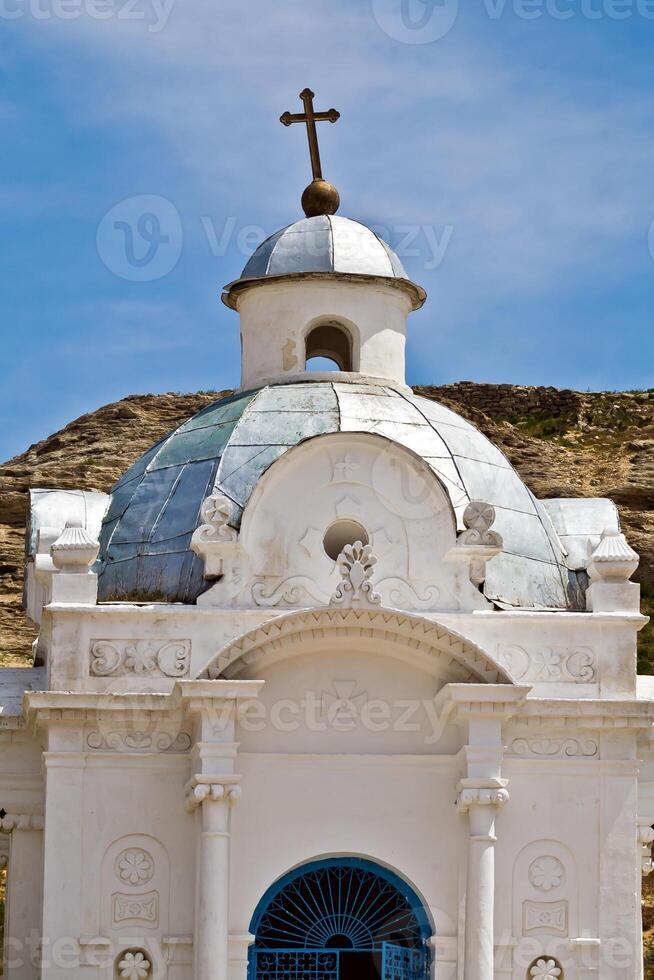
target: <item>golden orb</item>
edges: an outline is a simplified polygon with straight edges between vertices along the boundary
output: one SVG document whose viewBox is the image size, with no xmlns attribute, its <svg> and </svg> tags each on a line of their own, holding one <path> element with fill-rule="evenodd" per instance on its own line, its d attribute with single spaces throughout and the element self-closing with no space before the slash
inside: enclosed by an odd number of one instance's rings
<svg viewBox="0 0 654 980">
<path fill-rule="evenodd" d="M 340 196 L 335 186 L 323 179 L 314 179 L 310 185 L 304 190 L 301 201 L 303 209 L 307 217 L 335 214 L 340 206 Z"/>
</svg>

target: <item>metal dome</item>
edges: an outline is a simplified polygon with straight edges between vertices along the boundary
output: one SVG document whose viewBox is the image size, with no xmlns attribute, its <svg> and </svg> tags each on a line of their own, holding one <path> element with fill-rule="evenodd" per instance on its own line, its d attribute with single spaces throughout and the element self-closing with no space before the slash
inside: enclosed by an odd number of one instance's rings
<svg viewBox="0 0 654 980">
<path fill-rule="evenodd" d="M 320 215 L 302 219 L 276 232 L 259 246 L 245 266 L 239 279 L 225 287 L 224 302 L 233 307 L 233 293 L 247 283 L 274 277 L 329 274 L 382 278 L 394 281 L 411 292 L 414 309 L 420 308 L 426 297 L 425 291 L 410 280 L 400 260 L 391 247 L 366 226 L 349 218 L 333 215 Z"/>
<path fill-rule="evenodd" d="M 494 526 L 502 535 L 505 550 L 488 565 L 484 594 L 501 605 L 567 609 L 572 603 L 564 551 L 542 503 L 536 500 L 501 451 L 465 419 L 436 402 L 385 386 L 336 382 L 310 382 L 274 385 L 220 399 L 183 424 L 146 453 L 115 485 L 102 529 L 99 565 L 99 594 L 102 601 L 129 599 L 193 602 L 207 587 L 201 560 L 190 550 L 191 536 L 200 522 L 200 508 L 204 498 L 214 491 L 228 495 L 239 507 L 239 517 L 264 472 L 289 449 L 312 437 L 341 431 L 376 433 L 410 449 L 425 460 L 446 489 L 461 527 L 461 515 L 471 498 L 494 504 L 497 514 Z"/>
</svg>

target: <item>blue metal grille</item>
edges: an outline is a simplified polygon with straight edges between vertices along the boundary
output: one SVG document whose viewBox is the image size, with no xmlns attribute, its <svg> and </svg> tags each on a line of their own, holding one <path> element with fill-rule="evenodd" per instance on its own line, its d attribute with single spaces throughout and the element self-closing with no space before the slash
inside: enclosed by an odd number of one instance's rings
<svg viewBox="0 0 654 980">
<path fill-rule="evenodd" d="M 385 943 L 383 947 L 382 962 L 382 980 L 423 980 L 427 975 L 427 959 L 426 950 L 400 947 Z"/>
<path fill-rule="evenodd" d="M 339 951 L 311 950 L 276 951 L 254 949 L 253 954 L 253 963 L 255 980 L 339 980 Z"/>
<path fill-rule="evenodd" d="M 250 958 L 250 980 L 343 980 L 355 976 L 372 980 L 427 980 L 429 964 L 428 939 L 431 933 L 425 912 L 415 893 L 391 873 L 362 860 L 345 858 L 317 862 L 291 873 L 265 894 L 250 926 L 256 937 Z"/>
<path fill-rule="evenodd" d="M 421 926 L 409 900 L 391 881 L 366 868 L 349 865 L 331 864 L 317 868 L 293 879 L 272 898 L 258 925 L 256 945 L 267 948 L 282 947 L 370 949 L 386 942 L 415 947 L 421 944 Z"/>
</svg>

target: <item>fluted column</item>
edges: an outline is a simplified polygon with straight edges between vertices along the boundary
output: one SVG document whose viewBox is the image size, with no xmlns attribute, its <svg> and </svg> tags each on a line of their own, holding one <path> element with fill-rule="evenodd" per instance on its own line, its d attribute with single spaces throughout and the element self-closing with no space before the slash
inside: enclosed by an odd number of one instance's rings
<svg viewBox="0 0 654 980">
<path fill-rule="evenodd" d="M 469 837 L 467 866 L 464 980 L 493 980 L 494 970 L 494 905 L 495 883 L 495 820 L 497 811 L 509 800 L 505 780 L 495 779 L 487 781 L 467 778 L 460 781 L 457 806 L 460 813 L 468 815 Z"/>
<path fill-rule="evenodd" d="M 197 882 L 195 924 L 195 980 L 226 980 L 228 973 L 229 951 L 229 850 L 230 810 L 240 797 L 239 777 L 216 776 L 212 777 L 194 777 L 188 789 L 187 802 L 188 810 L 197 811 L 200 823 L 197 851 Z"/>
</svg>

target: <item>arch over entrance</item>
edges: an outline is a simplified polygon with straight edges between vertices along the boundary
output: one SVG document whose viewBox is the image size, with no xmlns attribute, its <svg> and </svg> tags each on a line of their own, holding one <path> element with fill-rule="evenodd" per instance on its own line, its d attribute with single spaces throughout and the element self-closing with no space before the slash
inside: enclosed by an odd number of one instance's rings
<svg viewBox="0 0 654 980">
<path fill-rule="evenodd" d="M 374 609 L 342 609 L 326 607 L 297 611 L 282 615 L 258 626 L 231 641 L 214 655 L 198 676 L 202 679 L 235 678 L 255 671 L 261 666 L 305 652 L 321 652 L 325 647 L 348 646 L 353 635 L 360 646 L 370 643 L 377 654 L 403 659 L 429 670 L 439 670 L 454 663 L 460 668 L 459 675 L 450 679 L 462 682 L 505 684 L 514 683 L 505 668 L 478 646 L 449 627 L 431 620 L 379 606 Z"/>
<path fill-rule="evenodd" d="M 357 858 L 329 858 L 303 865 L 288 873 L 268 889 L 257 906 L 249 928 L 256 940 L 251 950 L 249 980 L 425 980 L 429 970 L 429 939 L 433 931 L 425 909 L 415 891 L 393 872 L 373 862 Z"/>
</svg>

